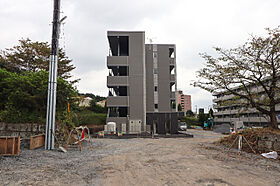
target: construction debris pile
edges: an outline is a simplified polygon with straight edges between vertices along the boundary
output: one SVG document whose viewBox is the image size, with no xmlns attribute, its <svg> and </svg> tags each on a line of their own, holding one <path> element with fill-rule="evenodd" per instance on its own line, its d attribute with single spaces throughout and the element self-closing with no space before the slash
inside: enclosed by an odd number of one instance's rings
<svg viewBox="0 0 280 186">
<path fill-rule="evenodd" d="M 265 128 L 261 129 L 247 129 L 243 131 L 242 135 L 246 138 L 253 149 L 258 153 L 263 153 L 265 152 L 276 151 L 279 155 L 280 151 L 280 132 L 279 130 L 275 130 L 268 128 Z M 237 138 L 238 134 L 231 134 L 231 135 L 221 138 L 217 143 L 216 141 L 216 145 L 223 145 L 229 147 L 231 146 L 236 138 Z M 252 151 L 247 143 L 243 142 L 242 146 L 242 150 L 251 153 Z M 237 148 L 238 143 L 234 143 L 233 148 Z"/>
</svg>

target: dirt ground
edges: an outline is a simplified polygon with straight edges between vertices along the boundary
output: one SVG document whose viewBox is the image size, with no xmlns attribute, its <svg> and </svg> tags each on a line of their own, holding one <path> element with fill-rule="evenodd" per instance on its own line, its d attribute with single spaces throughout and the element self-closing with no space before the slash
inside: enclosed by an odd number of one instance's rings
<svg viewBox="0 0 280 186">
<path fill-rule="evenodd" d="M 146 139 L 139 138 L 131 139 L 92 139 L 91 142 L 84 144 L 82 152 L 72 149 L 67 153 L 55 151 L 46 151 L 43 149 L 31 150 L 23 149 L 19 157 L 0 157 L 0 185 L 130 185 L 206 185 L 210 186 L 219 185 L 263 185 L 267 186 L 274 185 L 280 185 L 280 164 L 279 160 L 269 160 L 258 155 L 243 153 L 239 157 L 234 149 L 228 151 L 224 148 L 213 145 L 213 142 L 217 140 L 221 135 L 208 131 L 189 130 L 188 132 L 193 134 L 195 138 L 174 138 Z"/>
</svg>

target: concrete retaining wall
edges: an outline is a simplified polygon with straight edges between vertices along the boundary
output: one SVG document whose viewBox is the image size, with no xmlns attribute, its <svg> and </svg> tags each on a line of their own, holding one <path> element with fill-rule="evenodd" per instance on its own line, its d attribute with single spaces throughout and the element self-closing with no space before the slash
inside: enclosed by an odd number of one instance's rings
<svg viewBox="0 0 280 186">
<path fill-rule="evenodd" d="M 0 122 L 0 136 L 19 136 L 22 138 L 28 138 L 32 135 L 34 135 L 41 134 L 45 132 L 45 124 L 27 123 L 6 123 Z"/>
</svg>

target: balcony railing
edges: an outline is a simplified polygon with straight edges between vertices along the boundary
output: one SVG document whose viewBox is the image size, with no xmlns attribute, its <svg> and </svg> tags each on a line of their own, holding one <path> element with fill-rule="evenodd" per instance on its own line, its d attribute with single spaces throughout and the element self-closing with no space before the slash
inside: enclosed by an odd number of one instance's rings
<svg viewBox="0 0 280 186">
<path fill-rule="evenodd" d="M 246 117 L 230 118 L 216 118 L 218 117 L 214 118 L 214 122 L 227 122 L 242 121 L 248 123 L 246 122 L 251 123 L 265 123 L 269 122 L 269 119 L 268 119 L 264 117 Z"/>
<path fill-rule="evenodd" d="M 128 56 L 107 56 L 107 64 L 108 68 L 110 66 L 127 66 L 128 64 Z"/>
<path fill-rule="evenodd" d="M 107 107 L 125 107 L 129 105 L 129 96 L 108 96 L 107 101 Z"/>
<path fill-rule="evenodd" d="M 128 76 L 107 76 L 107 85 L 108 87 L 119 86 L 128 86 L 129 82 L 128 84 Z"/>
<path fill-rule="evenodd" d="M 107 122 L 111 122 L 122 123 L 127 123 L 127 117 L 107 117 Z"/>
<path fill-rule="evenodd" d="M 170 79 L 171 82 L 175 82 L 176 81 L 175 74 L 171 74 Z"/>
<path fill-rule="evenodd" d="M 175 65 L 175 61 L 174 58 L 169 58 L 170 65 L 174 66 Z"/>
<path fill-rule="evenodd" d="M 170 98 L 172 99 L 176 99 L 176 96 L 174 95 L 176 95 L 174 91 L 172 92 L 171 93 Z"/>
</svg>

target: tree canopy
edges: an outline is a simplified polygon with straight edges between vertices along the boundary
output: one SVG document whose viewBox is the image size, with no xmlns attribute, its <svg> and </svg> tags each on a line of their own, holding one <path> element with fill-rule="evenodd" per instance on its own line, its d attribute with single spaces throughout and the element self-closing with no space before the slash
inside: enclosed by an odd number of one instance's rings
<svg viewBox="0 0 280 186">
<path fill-rule="evenodd" d="M 107 107 L 103 107 L 97 104 L 95 100 L 91 100 L 89 110 L 90 110 L 96 113 L 107 113 Z"/>
<path fill-rule="evenodd" d="M 237 104 L 249 107 L 255 108 L 262 113 L 270 117 L 271 125 L 272 128 L 277 128 L 276 109 L 276 105 L 280 103 L 280 95 L 279 97 L 280 89 L 279 84 L 280 60 L 280 27 L 273 29 L 266 28 L 267 34 L 265 37 L 257 36 L 253 36 L 243 45 L 239 47 L 231 49 L 224 49 L 217 47 L 215 49 L 219 57 L 213 57 L 205 53 L 200 55 L 205 59 L 206 63 L 205 67 L 198 71 L 198 80 L 193 83 L 194 86 L 204 89 L 212 93 L 217 92 L 235 95 L 229 102 L 224 102 L 225 105 L 232 104 Z"/>
<path fill-rule="evenodd" d="M 177 104 L 179 105 L 177 107 L 178 111 L 182 111 L 182 107 L 181 104 Z"/>
<path fill-rule="evenodd" d="M 187 110 L 186 115 L 186 116 L 190 117 L 194 117 L 194 112 L 193 114 L 192 110 Z"/>
<path fill-rule="evenodd" d="M 26 71 L 37 72 L 41 70 L 49 71 L 49 66 L 50 46 L 48 42 L 39 42 L 37 41 L 33 42 L 28 38 L 19 40 L 19 45 L 0 51 L 0 67 L 5 68 L 11 72 L 22 72 Z M 70 72 L 76 68 L 71 64 L 72 60 L 67 57 L 64 51 L 60 47 L 58 58 L 58 76 L 64 78 L 62 79 L 68 80 L 71 76 Z M 76 80 L 72 82 L 76 82 Z"/>
<path fill-rule="evenodd" d="M 214 116 L 213 112 L 214 114 L 214 112 L 212 108 L 211 109 L 210 107 L 209 112 L 208 114 L 210 118 Z"/>
<path fill-rule="evenodd" d="M 102 96 L 91 94 L 93 93 L 79 93 L 79 96 L 83 96 L 92 98 L 94 102 L 98 102 L 106 99 L 107 98 Z"/>
<path fill-rule="evenodd" d="M 33 72 L 15 73 L 9 72 L 5 69 L 0 68 L 0 121 L 11 122 L 43 122 L 46 115 L 47 101 L 48 77 L 48 72 L 45 71 Z M 73 98 L 77 96 L 77 90 L 69 83 L 60 77 L 57 80 L 57 101 L 56 108 L 58 113 L 66 110 L 67 106 L 67 102 L 71 102 L 73 106 L 75 104 Z"/>
</svg>

